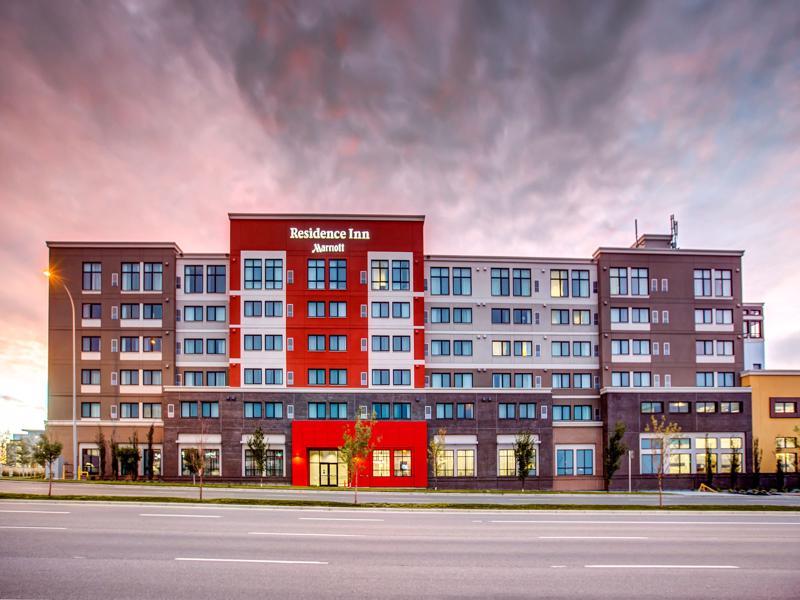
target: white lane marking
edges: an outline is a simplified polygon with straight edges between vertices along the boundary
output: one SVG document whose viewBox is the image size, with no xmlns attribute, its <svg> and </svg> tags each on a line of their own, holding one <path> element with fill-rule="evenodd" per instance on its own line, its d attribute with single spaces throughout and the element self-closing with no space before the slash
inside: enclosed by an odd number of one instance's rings
<svg viewBox="0 0 800 600">
<path fill-rule="evenodd" d="M 299 517 L 298 520 L 321 521 L 356 521 L 379 522 L 383 522 L 385 519 L 359 518 L 343 518 L 321 517 Z"/>
<path fill-rule="evenodd" d="M 0 510 L 0 513 L 23 513 L 46 514 L 70 514 L 70 511 L 54 511 L 32 510 Z"/>
<path fill-rule="evenodd" d="M 585 568 L 602 568 L 623 569 L 627 568 L 634 569 L 739 569 L 739 566 L 727 565 L 640 565 L 634 564 L 632 565 L 585 565 Z"/>
<path fill-rule="evenodd" d="M 282 536 L 298 536 L 321 537 L 367 537 L 359 534 L 348 534 L 326 533 L 296 532 L 248 532 L 248 535 Z"/>
<path fill-rule="evenodd" d="M 539 536 L 538 539 L 549 540 L 645 540 L 649 539 L 648 537 L 640 536 Z"/>
<path fill-rule="evenodd" d="M 181 557 L 176 557 L 175 561 L 215 562 L 252 563 L 277 564 L 293 564 L 316 565 L 325 565 L 329 564 L 328 562 L 316 561 L 304 561 L 282 560 L 250 559 L 211 558 Z"/>
<path fill-rule="evenodd" d="M 203 515 L 181 514 L 165 514 L 147 513 L 143 513 L 138 516 L 147 517 L 156 517 L 179 518 L 220 518 L 220 515 Z"/>
<path fill-rule="evenodd" d="M 558 568 L 566 568 L 566 565 L 554 565 L 550 567 L 555 569 Z"/>
<path fill-rule="evenodd" d="M 22 529 L 45 530 L 66 530 L 66 527 L 58 527 L 36 526 L 0 526 L 0 529 Z"/>
<path fill-rule="evenodd" d="M 489 523 L 518 524 L 557 524 L 561 525 L 578 524 L 634 524 L 657 525 L 754 525 L 758 526 L 765 525 L 800 525 L 800 522 L 756 522 L 734 521 L 658 521 L 600 520 L 490 520 Z"/>
</svg>

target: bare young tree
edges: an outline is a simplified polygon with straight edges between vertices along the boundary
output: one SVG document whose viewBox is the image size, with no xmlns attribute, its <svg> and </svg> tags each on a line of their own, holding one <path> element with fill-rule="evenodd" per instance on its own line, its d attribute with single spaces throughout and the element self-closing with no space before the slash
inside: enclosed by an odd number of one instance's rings
<svg viewBox="0 0 800 600">
<path fill-rule="evenodd" d="M 354 489 L 354 504 L 358 504 L 358 484 L 359 474 L 377 442 L 373 437 L 374 420 L 362 420 L 358 414 L 353 427 L 344 430 L 342 444 L 338 449 L 339 455 L 347 467 L 349 480 Z"/>
<path fill-rule="evenodd" d="M 52 495 L 53 463 L 60 457 L 63 446 L 62 443 L 54 441 L 51 442 L 46 434 L 42 434 L 39 440 L 36 444 L 33 451 L 33 460 L 44 468 L 48 468 L 49 476 L 48 498 Z"/>
<path fill-rule="evenodd" d="M 657 466 L 657 476 L 659 496 L 659 507 L 663 509 L 663 479 L 669 467 L 669 450 L 670 440 L 678 435 L 681 431 L 681 427 L 676 423 L 667 421 L 666 416 L 662 415 L 661 419 L 657 419 L 654 415 L 651 415 L 651 421 L 645 428 L 646 432 L 654 434 L 653 438 L 658 440 L 658 453 L 659 458 Z"/>
<path fill-rule="evenodd" d="M 438 479 L 440 468 L 440 464 L 445 447 L 446 428 L 440 427 L 436 433 L 429 442 L 428 447 L 428 455 L 432 468 L 432 472 L 434 480 L 434 489 L 438 491 Z"/>
</svg>

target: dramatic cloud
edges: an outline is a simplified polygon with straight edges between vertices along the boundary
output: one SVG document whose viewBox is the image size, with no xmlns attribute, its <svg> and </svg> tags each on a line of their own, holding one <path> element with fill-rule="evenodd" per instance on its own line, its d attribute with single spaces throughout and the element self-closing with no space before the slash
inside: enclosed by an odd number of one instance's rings
<svg viewBox="0 0 800 600">
<path fill-rule="evenodd" d="M 642 230 L 665 230 L 670 212 L 680 218 L 682 246 L 744 248 L 746 298 L 767 301 L 768 366 L 796 366 L 800 332 L 796 311 L 800 208 L 800 14 L 796 2 L 621 2 L 438 1 L 236 2 L 199 1 L 45 2 L 6 0 L 0 4 L 0 171 L 3 220 L 0 226 L 0 262 L 4 276 L 0 302 L 5 317 L 0 335 L 2 390 L 40 407 L 45 387 L 46 284 L 37 277 L 47 258 L 44 239 L 117 239 L 174 240 L 187 250 L 223 250 L 227 244 L 227 211 L 366 212 L 426 213 L 428 252 L 588 256 L 596 246 L 632 243 L 634 217 Z"/>
</svg>

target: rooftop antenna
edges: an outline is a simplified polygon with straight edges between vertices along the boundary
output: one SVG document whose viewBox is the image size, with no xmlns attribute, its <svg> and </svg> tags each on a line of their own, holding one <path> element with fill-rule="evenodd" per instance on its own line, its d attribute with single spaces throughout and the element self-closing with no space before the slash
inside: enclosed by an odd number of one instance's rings
<svg viewBox="0 0 800 600">
<path fill-rule="evenodd" d="M 677 247 L 678 227 L 678 223 L 676 219 L 674 214 L 670 214 L 670 230 L 671 234 L 670 247 L 675 250 Z"/>
<path fill-rule="evenodd" d="M 636 219 L 634 220 L 635 230 L 635 241 L 634 245 L 636 245 L 638 242 L 639 237 L 638 232 L 638 219 Z"/>
</svg>

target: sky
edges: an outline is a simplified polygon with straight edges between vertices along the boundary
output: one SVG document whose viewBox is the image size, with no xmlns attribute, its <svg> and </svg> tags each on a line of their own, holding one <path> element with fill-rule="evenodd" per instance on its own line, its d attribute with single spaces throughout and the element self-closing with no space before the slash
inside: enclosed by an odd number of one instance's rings
<svg viewBox="0 0 800 600">
<path fill-rule="evenodd" d="M 668 232 L 670 213 L 680 221 L 680 247 L 744 249 L 744 299 L 766 302 L 767 368 L 800 368 L 800 278 L 800 3 L 795 1 L 707 2 L 393 0 L 316 2 L 208 0 L 0 1 L 0 272 L 0 430 L 41 426 L 46 404 L 47 282 L 40 273 L 47 263 L 45 240 L 132 240 L 177 242 L 185 251 L 226 251 L 228 239 L 227 212 L 425 213 L 427 253 L 588 257 L 599 245 L 631 245 L 637 218 L 640 232 Z"/>
</svg>

